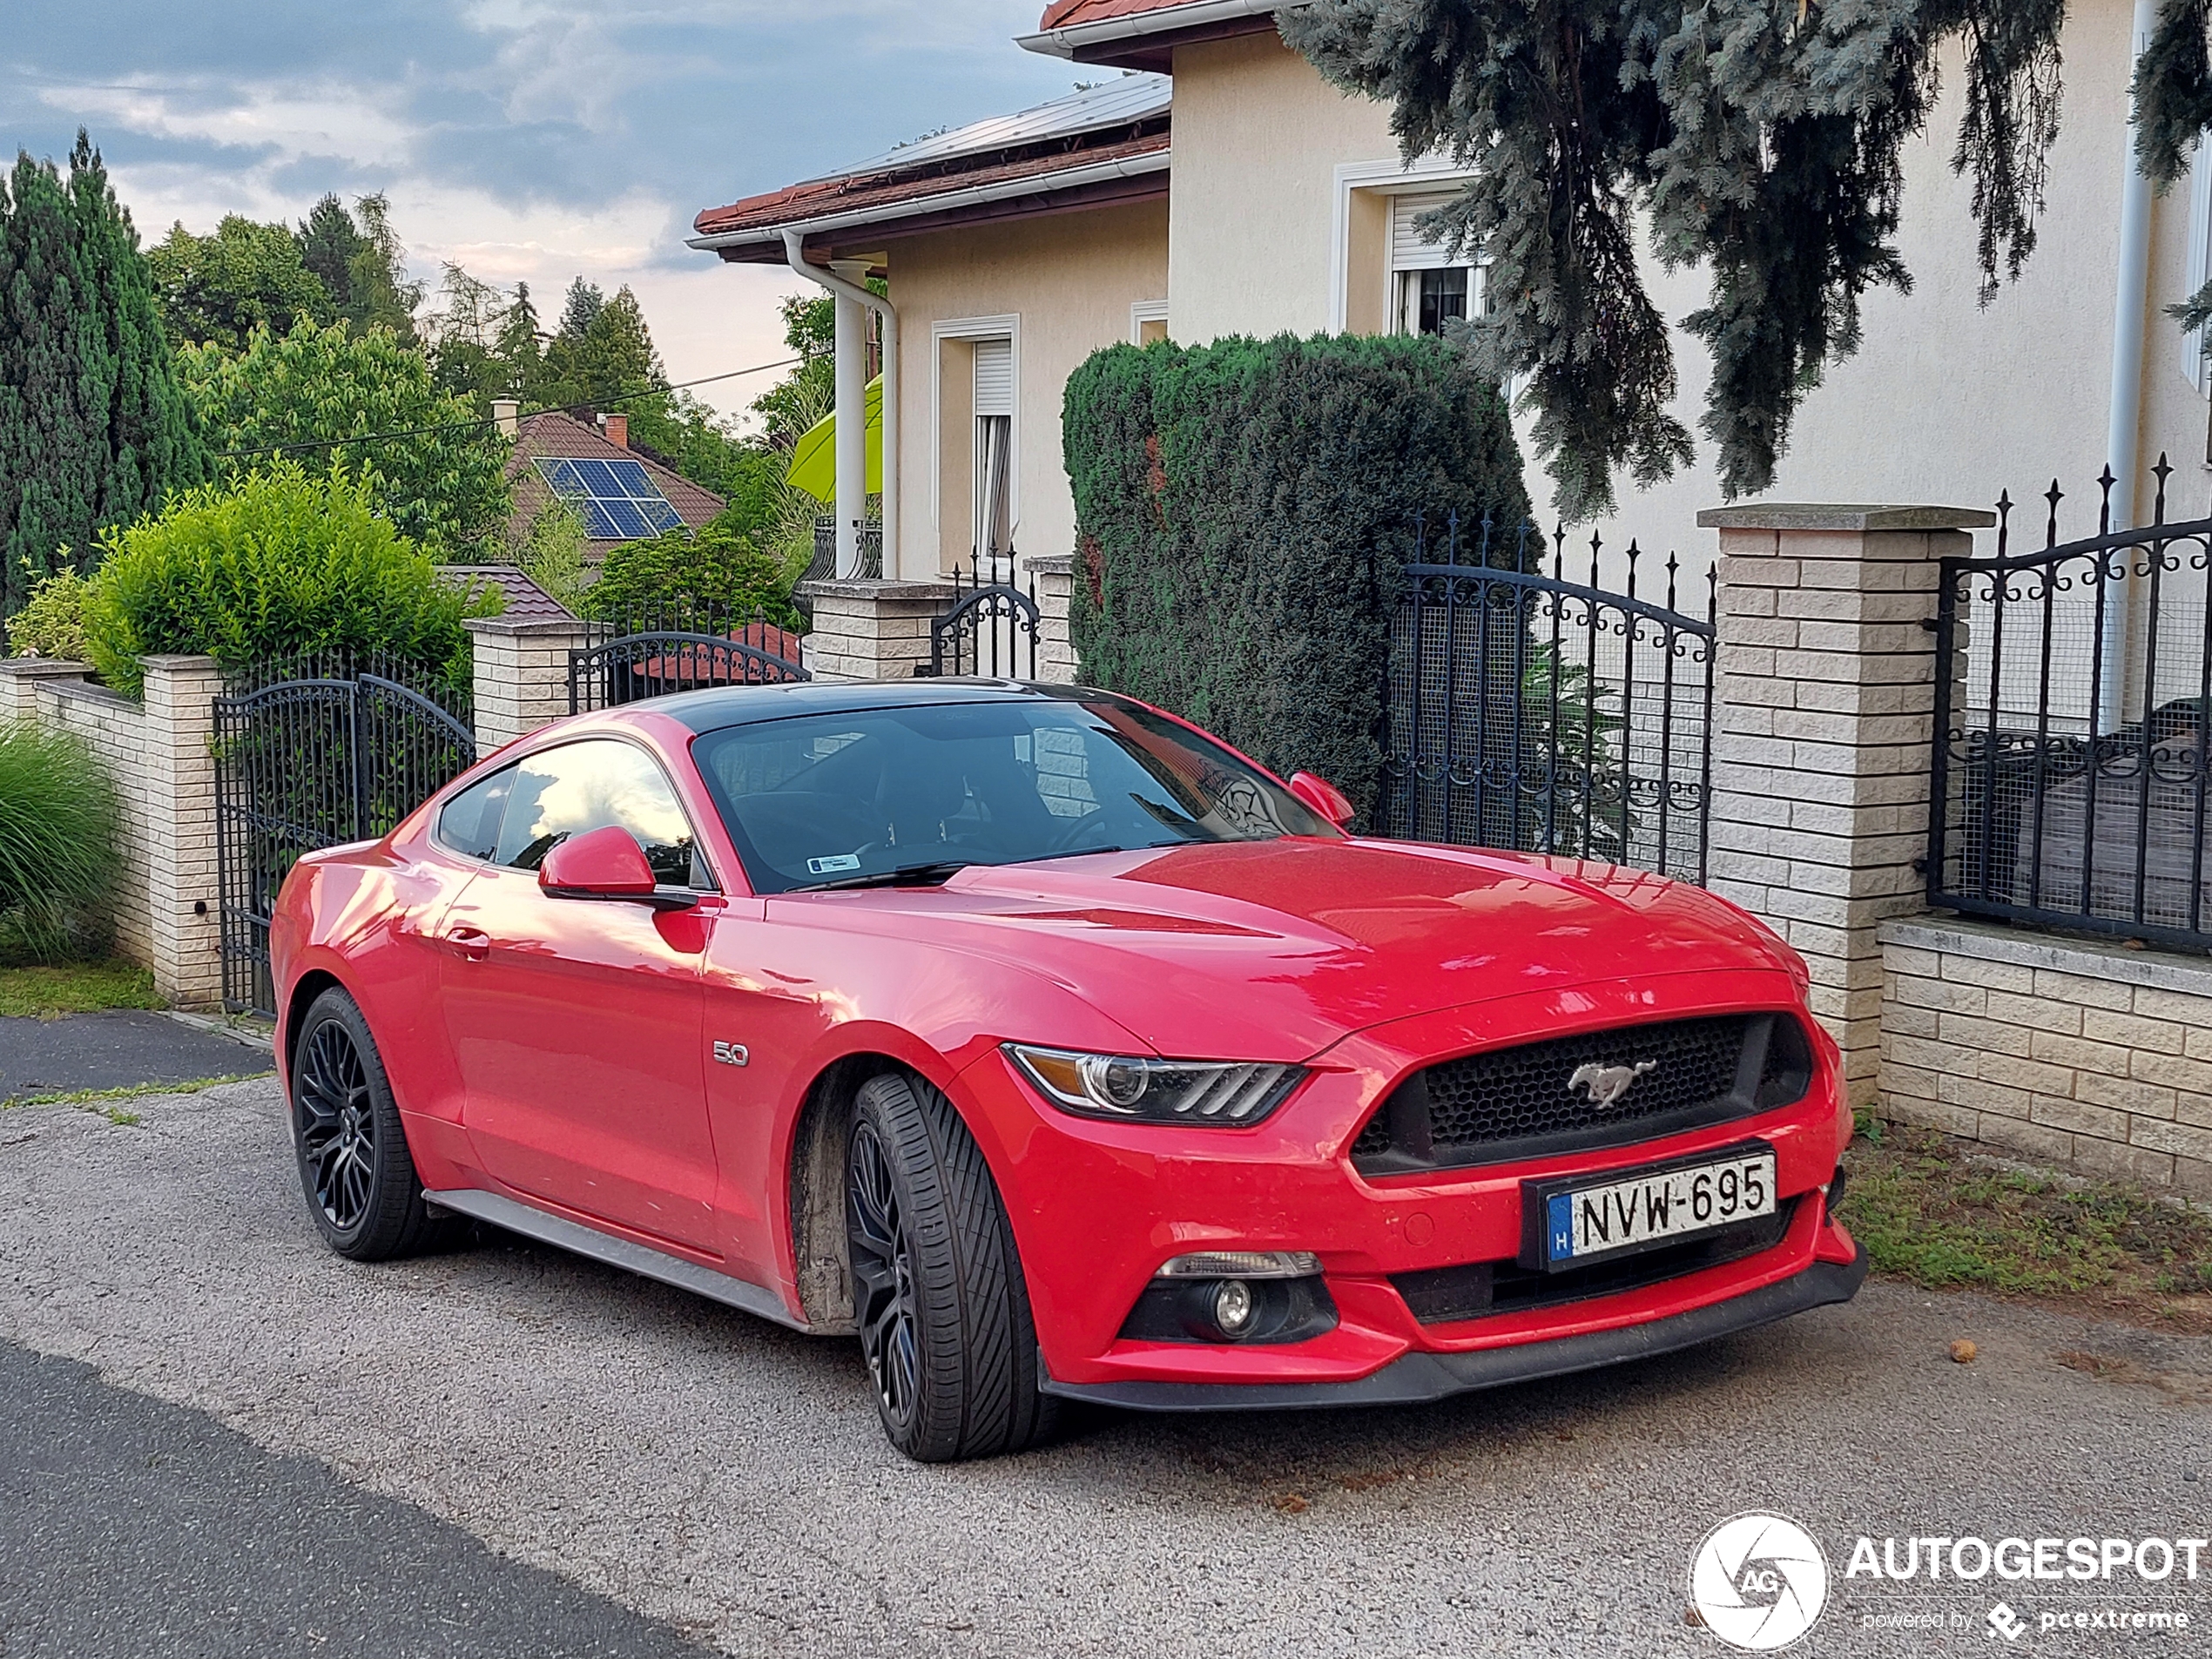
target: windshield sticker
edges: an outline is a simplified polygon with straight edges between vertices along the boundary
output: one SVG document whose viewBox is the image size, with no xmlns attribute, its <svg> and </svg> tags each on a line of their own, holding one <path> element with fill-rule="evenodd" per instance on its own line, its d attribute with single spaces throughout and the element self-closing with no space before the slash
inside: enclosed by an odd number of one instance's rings
<svg viewBox="0 0 2212 1659">
<path fill-rule="evenodd" d="M 858 871 L 861 866 L 861 860 L 856 855 L 835 855 L 809 859 L 807 867 L 811 873 L 819 876 Z"/>
</svg>

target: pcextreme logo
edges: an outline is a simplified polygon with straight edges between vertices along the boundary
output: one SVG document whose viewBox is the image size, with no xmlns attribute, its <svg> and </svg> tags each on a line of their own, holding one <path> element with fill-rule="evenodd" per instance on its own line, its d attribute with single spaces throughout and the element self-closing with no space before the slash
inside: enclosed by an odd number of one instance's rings
<svg viewBox="0 0 2212 1659">
<path fill-rule="evenodd" d="M 1827 1603 L 1830 1570 L 1819 1545 L 1803 1527 L 1784 1516 L 1753 1511 L 1725 1521 L 1710 1533 L 1693 1554 L 1689 1580 L 1689 1599 L 1713 1635 L 1728 1646 L 1747 1652 L 1773 1652 L 1794 1643 L 1811 1629 Z"/>
</svg>

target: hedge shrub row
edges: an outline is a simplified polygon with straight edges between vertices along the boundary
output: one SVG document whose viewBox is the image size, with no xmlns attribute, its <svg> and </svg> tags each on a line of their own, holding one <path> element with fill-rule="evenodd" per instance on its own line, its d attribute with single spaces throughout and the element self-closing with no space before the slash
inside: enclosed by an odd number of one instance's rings
<svg viewBox="0 0 2212 1659">
<path fill-rule="evenodd" d="M 1314 770 L 1344 788 L 1366 816 L 1381 785 L 1390 618 L 1420 516 L 1518 525 L 1529 515 L 1521 458 L 1502 397 L 1440 340 L 1407 337 L 1231 338 L 1202 347 L 1116 346 L 1094 356 L 1070 378 L 1064 408 L 1064 448 L 1077 510 L 1079 543 L 1070 624 L 1082 682 L 1142 698 L 1203 724 L 1280 773 Z"/>
</svg>

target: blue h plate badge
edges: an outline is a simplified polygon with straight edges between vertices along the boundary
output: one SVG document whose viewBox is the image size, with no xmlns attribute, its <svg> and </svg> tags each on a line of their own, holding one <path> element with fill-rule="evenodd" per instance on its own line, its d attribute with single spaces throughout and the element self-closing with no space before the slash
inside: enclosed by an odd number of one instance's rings
<svg viewBox="0 0 2212 1659">
<path fill-rule="evenodd" d="M 1548 1256 L 1554 1262 L 1570 1258 L 1575 1254 L 1572 1220 L 1573 1202 L 1571 1194 L 1561 1193 L 1550 1197 L 1548 1208 Z"/>
</svg>

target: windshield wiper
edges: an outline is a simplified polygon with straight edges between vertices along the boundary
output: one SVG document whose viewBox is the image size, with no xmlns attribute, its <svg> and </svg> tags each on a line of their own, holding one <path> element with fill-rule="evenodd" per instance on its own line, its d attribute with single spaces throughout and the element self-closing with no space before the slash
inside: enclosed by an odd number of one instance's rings
<svg viewBox="0 0 2212 1659">
<path fill-rule="evenodd" d="M 973 866 L 970 860 L 942 860 L 903 867 L 888 871 L 853 876 L 791 888 L 789 892 L 800 893 L 915 886 L 941 885 L 960 872 Z"/>
</svg>

